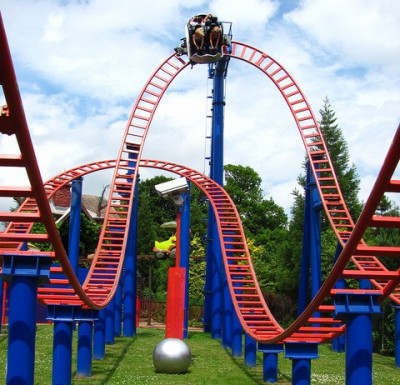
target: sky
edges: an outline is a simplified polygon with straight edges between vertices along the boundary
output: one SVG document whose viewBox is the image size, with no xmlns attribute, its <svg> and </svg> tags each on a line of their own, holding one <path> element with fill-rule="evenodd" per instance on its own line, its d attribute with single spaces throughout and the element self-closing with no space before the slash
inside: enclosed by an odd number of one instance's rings
<svg viewBox="0 0 400 385">
<path fill-rule="evenodd" d="M 212 13 L 222 21 L 232 22 L 233 40 L 251 45 L 273 57 L 291 74 L 305 95 L 318 120 L 324 98 L 328 98 L 348 146 L 351 164 L 356 166 L 361 182 L 360 200 L 365 201 L 370 192 L 400 120 L 400 23 L 400 2 L 396 0 L 217 0 L 213 1 L 155 0 L 151 1 L 105 0 L 0 0 L 0 8 L 8 39 L 25 111 L 43 180 L 47 180 L 68 169 L 90 162 L 117 158 L 129 116 L 138 95 L 151 75 L 180 44 L 186 22 L 193 14 Z M 252 65 L 231 59 L 227 76 L 224 139 L 224 162 L 252 167 L 262 178 L 262 187 L 266 198 L 271 198 L 289 214 L 293 201 L 291 193 L 297 186 L 296 178 L 301 172 L 305 152 L 298 130 L 282 97 L 271 81 Z M 162 100 L 153 120 L 144 149 L 143 157 L 171 161 L 208 173 L 209 143 L 206 138 L 210 129 L 210 108 L 208 96 L 212 88 L 206 64 L 186 68 L 173 82 Z M 112 171 L 85 177 L 84 193 L 100 195 L 103 188 L 111 182 Z M 12 137 L 0 135 L 0 149 L 1 153 L 15 153 L 16 144 Z M 14 185 L 23 178 L 16 173 L 2 170 L 0 183 Z M 160 171 L 140 170 L 141 179 L 151 178 Z M 0 204 L 1 211 L 10 209 L 10 201 L 4 199 Z"/>
</svg>

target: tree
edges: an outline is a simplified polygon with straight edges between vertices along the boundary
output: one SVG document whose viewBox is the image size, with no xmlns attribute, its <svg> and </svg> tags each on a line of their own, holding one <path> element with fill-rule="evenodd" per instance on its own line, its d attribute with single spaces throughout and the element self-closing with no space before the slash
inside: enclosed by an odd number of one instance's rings
<svg viewBox="0 0 400 385">
<path fill-rule="evenodd" d="M 343 196 L 353 218 L 357 218 L 361 210 L 361 204 L 358 198 L 359 187 L 360 181 L 358 177 L 355 165 L 349 165 L 349 155 L 348 146 L 342 132 L 337 123 L 337 119 L 328 98 L 325 98 L 320 112 L 321 116 L 320 126 Z M 287 280 L 285 286 L 293 290 L 292 297 L 297 298 L 297 292 L 299 272 L 299 268 L 302 250 L 304 218 L 305 200 L 304 189 L 306 185 L 306 165 L 307 158 L 305 158 L 303 173 L 298 176 L 298 183 L 303 190 L 296 189 L 293 193 L 295 199 L 291 211 L 291 217 L 289 225 L 290 239 L 287 241 L 290 246 L 282 257 L 282 270 L 283 280 Z M 322 253 L 321 257 L 322 265 L 322 272 L 323 276 L 329 273 L 332 266 L 337 243 L 337 240 L 331 228 L 324 212 L 321 212 L 321 244 Z"/>
<path fill-rule="evenodd" d="M 359 200 L 358 195 L 360 188 L 360 180 L 357 174 L 357 170 L 354 164 L 349 165 L 350 157 L 346 140 L 345 140 L 341 129 L 336 122 L 337 120 L 335 113 L 332 109 L 328 97 L 326 97 L 323 102 L 323 106 L 320 110 L 321 118 L 320 125 L 323 136 L 333 164 L 336 175 L 338 179 L 341 190 L 350 213 L 355 221 L 360 214 L 362 205 Z"/>
<path fill-rule="evenodd" d="M 249 249 L 260 286 L 265 294 L 278 293 L 278 297 L 284 297 L 288 287 L 287 283 L 293 273 L 293 268 L 289 270 L 286 278 L 282 273 L 285 269 L 286 264 L 284 258 L 289 247 L 288 240 L 287 217 L 282 207 L 276 204 L 272 198 L 266 198 L 261 186 L 261 177 L 250 167 L 231 165 L 225 165 L 225 177 L 226 183 L 225 188 L 235 203 L 241 217 L 246 236 Z"/>
<path fill-rule="evenodd" d="M 258 173 L 249 166 L 245 166 L 228 164 L 224 166 L 225 174 L 225 189 L 231 197 L 237 208 L 243 223 L 246 233 L 255 236 L 260 235 L 264 229 L 268 229 L 285 228 L 287 224 L 287 217 L 283 209 L 274 202 L 272 198 L 264 199 L 264 193 L 261 187 L 262 180 Z"/>
<path fill-rule="evenodd" d="M 177 208 L 174 203 L 159 196 L 155 189 L 155 185 L 172 179 L 164 176 L 156 176 L 139 182 L 138 193 L 138 255 L 152 255 L 155 240 L 164 240 L 170 237 L 171 230 L 159 227 L 164 223 L 175 220 L 177 212 Z M 193 184 L 190 190 L 191 208 L 190 206 L 191 228 L 192 240 L 191 245 L 193 250 L 193 241 L 196 240 L 196 244 L 205 238 L 206 231 L 207 205 L 202 192 Z M 166 260 L 139 259 L 138 268 L 141 275 L 146 278 L 149 271 L 149 265 L 151 262 L 153 271 L 152 284 L 154 293 L 159 300 L 165 298 L 166 286 L 166 276 L 168 268 L 174 261 Z M 198 278 L 195 272 L 191 272 L 194 282 L 204 277 Z M 196 246 L 193 251 L 197 253 L 202 249 Z M 196 255 L 197 257 L 204 256 L 204 250 L 201 255 Z"/>
</svg>

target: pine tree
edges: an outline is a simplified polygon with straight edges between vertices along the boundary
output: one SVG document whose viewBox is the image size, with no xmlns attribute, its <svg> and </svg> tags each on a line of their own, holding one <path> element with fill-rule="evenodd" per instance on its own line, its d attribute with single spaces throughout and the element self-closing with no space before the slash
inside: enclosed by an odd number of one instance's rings
<svg viewBox="0 0 400 385">
<path fill-rule="evenodd" d="M 361 204 L 358 198 L 358 194 L 360 190 L 360 180 L 357 174 L 356 166 L 354 164 L 349 165 L 350 156 L 347 143 L 343 136 L 342 130 L 337 123 L 337 119 L 329 101 L 328 97 L 326 97 L 323 102 L 323 107 L 319 111 L 321 115 L 320 127 L 335 170 L 344 199 L 351 215 L 354 220 L 358 219 L 361 209 Z"/>
<path fill-rule="evenodd" d="M 346 204 L 354 220 L 356 220 L 361 210 L 361 205 L 358 198 L 359 187 L 360 181 L 358 177 L 355 165 L 349 165 L 349 153 L 347 143 L 344 138 L 341 130 L 337 123 L 337 119 L 328 98 L 323 99 L 323 105 L 320 110 L 321 118 L 320 125 L 323 136 L 332 161 L 336 176 Z M 300 261 L 303 230 L 305 198 L 303 192 L 296 189 L 293 193 L 295 200 L 291 209 L 291 219 L 289 225 L 290 240 L 291 248 L 283 258 L 286 264 L 281 266 L 293 266 Z M 323 274 L 326 274 L 331 268 L 337 241 L 326 217 L 322 211 L 321 216 L 321 229 Z M 300 186 L 304 189 L 306 181 L 306 163 L 307 159 L 304 160 L 304 172 L 299 175 L 297 179 Z M 297 276 L 292 275 L 293 283 L 286 286 L 296 287 L 297 281 Z M 293 291 L 292 296 L 296 297 L 297 293 Z M 291 263 L 286 262 L 292 259 Z"/>
</svg>

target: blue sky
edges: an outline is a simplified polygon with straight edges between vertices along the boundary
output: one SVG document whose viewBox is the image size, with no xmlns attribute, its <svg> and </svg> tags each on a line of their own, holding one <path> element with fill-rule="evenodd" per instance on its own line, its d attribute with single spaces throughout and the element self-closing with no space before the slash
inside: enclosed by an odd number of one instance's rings
<svg viewBox="0 0 400 385">
<path fill-rule="evenodd" d="M 69 168 L 89 162 L 116 157 L 130 112 L 140 91 L 153 71 L 171 54 L 184 35 L 184 25 L 191 15 L 211 12 L 223 20 L 233 22 L 233 39 L 258 48 L 280 62 L 299 84 L 318 118 L 324 97 L 328 97 L 349 147 L 351 163 L 356 165 L 361 181 L 360 199 L 366 200 L 400 119 L 400 73 L 398 62 L 400 55 L 400 3 L 396 0 L 320 0 L 286 1 L 253 0 L 211 1 L 156 0 L 150 2 L 94 0 L 90 1 L 0 0 L 0 8 L 5 25 L 28 121 L 44 181 Z M 253 167 L 262 176 L 265 195 L 270 196 L 288 212 L 292 202 L 291 192 L 296 186 L 296 177 L 301 172 L 304 153 L 300 136 L 288 109 L 277 91 L 268 79 L 251 66 L 231 60 L 226 87 L 225 135 L 225 162 Z M 206 96 L 210 91 L 206 66 L 197 65 L 192 69 L 186 69 L 172 84 L 156 113 L 144 151 L 146 157 L 174 161 L 207 172 L 205 161 L 208 105 Z M 109 172 L 85 178 L 84 193 L 97 194 L 112 180 Z M 1 152 L 12 152 L 16 149 L 12 138 L 1 136 L 0 141 Z M 15 184 L 16 173 L 1 173 L 0 183 Z M 150 170 L 143 170 L 140 177 L 147 178 L 154 175 Z M 1 209 L 9 209 L 9 202 L 0 202 Z"/>
</svg>

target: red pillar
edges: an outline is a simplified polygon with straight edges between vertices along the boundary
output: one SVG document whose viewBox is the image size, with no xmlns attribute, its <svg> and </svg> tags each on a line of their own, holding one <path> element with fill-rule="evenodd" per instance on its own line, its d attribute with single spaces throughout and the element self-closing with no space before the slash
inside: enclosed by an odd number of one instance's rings
<svg viewBox="0 0 400 385">
<path fill-rule="evenodd" d="M 185 268 L 179 267 L 170 267 L 168 271 L 167 305 L 166 314 L 166 338 L 176 338 L 183 339 L 184 328 L 183 327 L 184 323 L 185 287 Z"/>
</svg>

